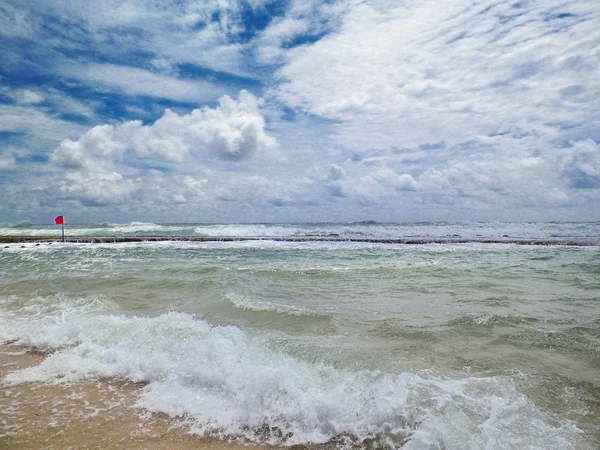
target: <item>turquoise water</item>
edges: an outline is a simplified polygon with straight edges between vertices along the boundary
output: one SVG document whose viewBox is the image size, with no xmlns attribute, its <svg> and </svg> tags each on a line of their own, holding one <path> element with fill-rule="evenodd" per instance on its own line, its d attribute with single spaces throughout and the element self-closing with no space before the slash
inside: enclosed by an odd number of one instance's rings
<svg viewBox="0 0 600 450">
<path fill-rule="evenodd" d="M 582 246 L 490 244 L 477 243 L 412 245 L 338 242 L 277 242 L 268 240 L 244 242 L 164 242 L 125 244 L 10 244 L 0 250 L 0 341 L 14 341 L 53 353 L 42 365 L 8 375 L 4 383 L 50 382 L 113 377 L 148 382 L 138 401 L 140 408 L 191 417 L 194 432 L 219 436 L 242 436 L 255 441 L 282 445 L 317 443 L 335 447 L 379 445 L 404 449 L 557 448 L 591 449 L 600 447 L 600 246 Z M 78 233 L 141 234 L 232 236 L 343 235 L 360 233 L 374 237 L 432 235 L 599 238 L 599 224 L 364 224 L 270 225 L 168 225 L 140 224 L 79 226 Z M 16 234 L 46 233 L 53 228 L 31 225 L 9 228 Z"/>
</svg>

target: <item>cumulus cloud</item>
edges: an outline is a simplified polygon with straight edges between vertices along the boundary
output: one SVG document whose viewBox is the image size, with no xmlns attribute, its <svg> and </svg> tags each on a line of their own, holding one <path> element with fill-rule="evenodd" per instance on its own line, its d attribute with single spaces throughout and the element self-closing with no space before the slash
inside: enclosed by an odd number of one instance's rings
<svg viewBox="0 0 600 450">
<path fill-rule="evenodd" d="M 518 152 L 512 151 L 505 155 L 495 153 L 496 148 L 480 149 L 479 154 L 468 154 L 424 171 L 417 177 L 419 198 L 425 203 L 454 205 L 459 208 L 468 207 L 492 213 L 497 208 L 518 210 L 518 209 L 572 206 L 573 202 L 568 193 L 568 187 L 560 180 L 556 159 L 551 148 L 545 155 L 537 156 L 538 150 L 522 150 Z"/>
<path fill-rule="evenodd" d="M 560 168 L 561 174 L 567 179 L 570 186 L 579 189 L 595 189 L 600 188 L 600 146 L 590 139 L 573 143 L 571 147 L 565 150 L 565 154 L 561 157 Z"/>
<path fill-rule="evenodd" d="M 79 195 L 83 204 L 90 206 L 120 204 L 144 192 L 155 191 L 157 186 L 163 186 L 165 194 L 153 196 L 154 201 L 176 202 L 191 198 L 195 192 L 205 184 L 205 180 L 181 175 L 187 172 L 201 172 L 210 161 L 217 159 L 234 162 L 247 160 L 254 155 L 275 147 L 276 141 L 265 131 L 265 121 L 260 109 L 262 101 L 247 91 L 240 91 L 237 100 L 224 95 L 215 108 L 204 107 L 183 115 L 167 110 L 163 116 L 150 125 L 144 125 L 139 121 L 130 121 L 115 125 L 103 125 L 92 128 L 77 140 L 65 139 L 51 155 L 51 159 L 57 166 L 71 171 L 61 191 L 72 196 Z"/>
<path fill-rule="evenodd" d="M 214 155 L 230 161 L 240 161 L 248 158 L 254 154 L 274 146 L 276 141 L 265 132 L 265 121 L 260 111 L 262 101 L 247 91 L 241 91 L 237 99 L 226 96 L 221 97 L 216 108 L 203 107 L 183 116 L 167 109 L 163 116 L 150 125 L 143 125 L 141 121 L 130 121 L 115 125 L 103 125 L 94 127 L 76 141 L 68 139 L 63 141 L 51 156 L 52 161 L 59 166 L 69 169 L 78 169 L 92 172 L 113 169 L 121 164 L 133 166 L 148 163 L 164 166 L 193 161 Z"/>
<path fill-rule="evenodd" d="M 363 210 L 394 214 L 394 205 L 421 210 L 419 218 L 426 209 L 429 218 L 459 217 L 467 210 L 483 219 L 492 218 L 500 211 L 506 215 L 508 210 L 513 218 L 526 217 L 534 211 L 548 210 L 556 212 L 558 208 L 581 206 L 593 198 L 597 181 L 598 155 L 597 145 L 592 141 L 573 142 L 569 148 L 560 148 L 550 145 L 542 145 L 535 136 L 522 136 L 519 140 L 509 134 L 450 146 L 439 144 L 376 152 L 373 157 L 362 158 L 349 157 L 344 163 L 330 166 L 324 176 L 314 178 L 331 197 L 331 201 L 342 202 L 346 205 L 358 205 Z M 573 192 L 576 184 L 583 189 Z M 320 201 L 326 201 L 327 196 L 322 196 Z"/>
<path fill-rule="evenodd" d="M 344 184 L 343 180 L 346 175 L 344 169 L 336 164 L 330 166 L 329 171 L 326 182 L 326 186 L 330 194 L 335 197 L 344 197 L 347 195 L 344 188 Z"/>
<path fill-rule="evenodd" d="M 389 201 L 394 204 L 399 198 L 405 197 L 402 192 L 417 190 L 418 185 L 414 178 L 409 174 L 404 173 L 400 174 L 386 167 L 373 168 L 365 173 L 368 173 L 361 177 L 352 189 L 359 203 L 366 205 L 373 204 L 380 204 Z"/>
<path fill-rule="evenodd" d="M 68 199 L 71 194 L 85 206 L 95 206 L 118 205 L 126 202 L 140 181 L 138 180 L 125 179 L 122 175 L 116 172 L 108 173 L 95 173 L 91 174 L 73 173 L 66 175 L 66 182 L 61 186 L 60 190 Z"/>
<path fill-rule="evenodd" d="M 212 195 L 206 188 L 208 180 L 204 178 L 178 174 L 167 174 L 150 170 L 142 176 L 129 176 L 116 172 L 92 173 L 73 172 L 66 175 L 65 182 L 61 184 L 58 190 L 62 198 L 69 199 L 88 207 L 101 207 L 106 206 L 130 209 L 150 209 L 163 206 L 175 207 L 178 205 L 202 202 L 210 204 Z"/>
<path fill-rule="evenodd" d="M 412 175 L 405 173 L 399 174 L 388 168 L 383 168 L 373 173 L 376 180 L 381 184 L 391 186 L 397 191 L 417 191 L 418 185 Z"/>
<path fill-rule="evenodd" d="M 405 173 L 400 173 L 384 165 L 387 161 L 379 161 L 375 163 L 361 163 L 359 167 L 349 163 L 346 169 L 336 164 L 331 165 L 326 176 L 322 179 L 317 178 L 317 183 L 322 185 L 333 198 L 342 198 L 361 205 L 371 205 L 393 199 L 403 192 L 418 190 L 419 185 L 412 175 Z"/>
</svg>

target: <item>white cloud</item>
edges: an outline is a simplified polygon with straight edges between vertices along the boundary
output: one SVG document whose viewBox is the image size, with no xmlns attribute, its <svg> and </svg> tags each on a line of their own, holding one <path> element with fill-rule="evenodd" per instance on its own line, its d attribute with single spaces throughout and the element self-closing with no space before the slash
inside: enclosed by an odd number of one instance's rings
<svg viewBox="0 0 600 450">
<path fill-rule="evenodd" d="M 0 131 L 10 131 L 11 144 L 37 149 L 52 146 L 51 167 L 33 182 L 23 168 L 22 186 L 33 183 L 37 190 L 27 198 L 30 203 L 51 204 L 52 197 L 98 210 L 109 205 L 123 213 L 140 214 L 198 210 L 216 220 L 403 220 L 410 210 L 412 219 L 473 218 L 474 212 L 493 219 L 524 211 L 545 211 L 552 220 L 568 218 L 554 207 L 573 207 L 570 219 L 597 214 L 600 163 L 599 73 L 600 11 L 593 0 L 503 3 L 496 0 L 418 0 L 404 3 L 391 0 L 351 0 L 343 2 L 291 0 L 263 31 L 254 31 L 248 7 L 260 14 L 271 0 L 148 1 L 132 0 L 97 2 L 42 0 L 23 6 L 14 2 L 0 7 L 0 33 L 11 39 L 28 39 L 33 44 L 0 60 L 1 64 L 19 67 L 21 58 L 52 83 L 0 89 L 14 104 L 0 106 Z M 29 158 L 5 151 L 0 158 L 0 169 L 11 178 Z M 254 79 L 247 84 L 266 98 L 265 104 L 247 92 L 235 99 L 222 96 L 248 81 L 222 72 Z M 214 106 L 190 110 L 163 111 L 162 100 Z M 86 128 L 54 118 L 74 115 L 100 125 Z M 121 111 L 152 122 L 119 121 Z M 73 98 L 66 93 L 93 90 L 92 96 Z M 45 185 L 58 186 L 45 197 Z M 281 151 L 273 152 L 276 137 Z M 192 80 L 203 72 L 203 81 Z"/>
<path fill-rule="evenodd" d="M 565 154 L 561 158 L 560 168 L 561 174 L 568 180 L 569 186 L 575 188 L 594 189 L 592 188 L 600 189 L 600 146 L 596 144 L 592 139 L 573 143 L 571 148 L 565 150 Z"/>
<path fill-rule="evenodd" d="M 294 47 L 308 45 L 313 41 L 335 29 L 339 26 L 340 20 L 356 1 L 336 2 L 324 2 L 320 0 L 293 0 L 288 3 L 285 15 L 275 18 L 253 41 L 250 46 L 253 52 L 254 57 L 260 64 L 277 65 L 289 62 L 289 58 L 294 52 L 289 52 L 288 47 Z"/>
<path fill-rule="evenodd" d="M 31 90 L 25 89 L 20 91 L 16 101 L 20 104 L 28 105 L 40 103 L 44 101 L 44 97 L 38 93 Z"/>
<path fill-rule="evenodd" d="M 97 102 L 87 100 L 79 101 L 55 88 L 33 90 L 29 89 L 11 89 L 7 87 L 0 87 L 0 94 L 12 99 L 18 107 L 27 108 L 31 111 L 36 111 L 37 114 L 50 114 L 55 113 L 77 115 L 89 118 L 94 118 L 94 111 L 90 106 Z"/>
<path fill-rule="evenodd" d="M 344 188 L 344 184 L 343 180 L 346 175 L 344 169 L 336 164 L 329 167 L 329 173 L 326 180 L 326 186 L 332 196 L 337 197 L 344 197 L 347 195 Z"/>
<path fill-rule="evenodd" d="M 345 173 L 344 169 L 339 166 L 335 164 L 330 167 L 329 172 L 328 179 L 332 181 L 338 181 L 344 178 L 345 177 Z"/>
<path fill-rule="evenodd" d="M 259 110 L 262 101 L 246 91 L 241 91 L 236 101 L 228 96 L 221 97 L 216 108 L 203 107 L 181 116 L 168 109 L 153 125 L 145 126 L 139 121 L 130 121 L 115 125 L 95 126 L 76 141 L 66 139 L 52 155 L 53 161 L 61 167 L 91 171 L 102 170 L 106 167 L 114 167 L 124 163 L 133 166 L 149 162 L 161 165 L 169 165 L 173 163 L 192 162 L 215 155 L 223 159 L 235 161 L 243 160 L 260 151 L 269 149 L 275 145 L 275 140 L 265 132 L 265 121 Z"/>
<path fill-rule="evenodd" d="M 423 202 L 430 203 L 448 203 L 463 207 L 468 204 L 483 211 L 506 208 L 515 210 L 535 207 L 544 207 L 573 206 L 573 202 L 567 193 L 567 188 L 558 176 L 557 163 L 552 154 L 548 154 L 543 157 L 528 156 L 526 151 L 521 157 L 509 155 L 499 156 L 494 153 L 480 152 L 478 156 L 471 156 L 448 163 L 437 169 L 430 169 L 422 173 L 418 178 L 418 192 Z"/>
<path fill-rule="evenodd" d="M 0 170 L 7 170 L 13 168 L 15 164 L 15 158 L 11 155 L 0 155 Z"/>
<path fill-rule="evenodd" d="M 76 37 L 81 41 L 93 42 L 94 48 L 106 55 L 126 56 L 131 52 L 144 51 L 171 65 L 190 63 L 214 70 L 242 76 L 253 76 L 251 71 L 244 66 L 246 45 L 238 43 L 238 35 L 246 31 L 241 25 L 246 8 L 261 9 L 272 0 L 245 2 L 230 0 L 185 1 L 169 0 L 158 2 L 138 0 L 92 2 L 76 1 L 62 2 L 58 8 L 56 0 L 39 1 L 34 7 L 30 7 L 30 16 L 16 9 L 14 15 L 24 16 L 23 22 L 28 25 L 27 34 L 37 41 L 47 37 L 43 27 L 36 26 L 44 15 L 57 16 L 70 25 L 70 29 L 62 31 L 61 38 L 50 44 L 59 48 L 72 45 L 73 37 L 67 34 L 77 30 L 83 35 Z"/>
<path fill-rule="evenodd" d="M 94 108 L 99 106 L 99 102 L 93 100 L 85 99 L 78 100 L 54 88 L 49 88 L 45 94 L 49 103 L 50 103 L 54 109 L 60 113 L 65 114 L 81 116 L 90 119 L 94 119 L 95 115 Z"/>
<path fill-rule="evenodd" d="M 96 206 L 117 205 L 125 203 L 130 199 L 130 195 L 139 184 L 141 180 L 127 179 L 117 172 L 84 174 L 79 172 L 66 174 L 66 181 L 61 185 L 60 190 L 67 199 L 71 194 L 85 206 Z"/>
<path fill-rule="evenodd" d="M 594 53 L 600 43 L 600 30 L 592 25 L 600 20 L 600 12 L 593 2 L 547 2 L 543 5 L 526 3 L 520 8 L 490 0 L 469 3 L 459 0 L 444 2 L 426 0 L 387 8 L 376 1 L 361 2 L 347 12 L 339 29 L 312 45 L 290 50 L 287 55 L 289 62 L 277 72 L 281 83 L 274 91 L 275 96 L 289 106 L 341 122 L 337 129 L 338 143 L 351 148 L 403 146 L 415 146 L 425 142 L 445 141 L 450 145 L 526 121 L 527 128 L 540 126 L 546 122 L 568 120 L 577 124 L 599 120 L 594 112 L 600 109 L 598 63 Z M 573 12 L 574 17 L 558 18 L 561 12 Z"/>
<path fill-rule="evenodd" d="M 42 102 L 46 99 L 39 92 L 28 89 L 11 89 L 3 85 L 0 89 L 0 93 L 12 99 L 17 105 L 21 106 L 25 106 L 34 105 Z"/>
<path fill-rule="evenodd" d="M 0 170 L 11 170 L 17 168 L 18 160 L 27 159 L 31 157 L 31 152 L 26 149 L 10 145 L 6 145 L 1 147 L 0 148 Z"/>
<path fill-rule="evenodd" d="M 228 91 L 227 87 L 204 81 L 183 80 L 175 77 L 133 67 L 94 63 L 76 67 L 66 66 L 62 68 L 63 76 L 91 83 L 96 89 L 103 90 L 110 88 L 128 95 L 137 96 L 148 96 L 190 103 L 201 103 L 212 100 L 216 93 L 224 93 Z"/>
<path fill-rule="evenodd" d="M 0 105 L 0 131 L 3 131 L 28 135 L 33 141 L 29 143 L 33 147 L 39 147 L 44 148 L 48 142 L 53 143 L 57 142 L 63 139 L 67 136 L 74 136 L 81 133 L 85 128 L 79 125 L 66 121 L 55 118 L 36 108 L 28 105 L 22 106 Z"/>
<path fill-rule="evenodd" d="M 296 37 L 309 31 L 309 24 L 307 20 L 293 17 L 282 17 L 284 18 L 274 20 L 270 25 L 262 34 L 261 39 L 271 45 L 281 46 L 284 43 L 288 42 Z"/>
<path fill-rule="evenodd" d="M 203 189 L 206 182 L 185 173 L 200 173 L 217 160 L 244 161 L 255 155 L 267 156 L 267 152 L 275 147 L 276 142 L 265 130 L 265 122 L 260 110 L 262 101 L 246 91 L 241 91 L 236 100 L 224 95 L 216 108 L 204 107 L 183 115 L 167 110 L 163 116 L 151 125 L 144 126 L 140 121 L 130 121 L 115 125 L 96 126 L 88 131 L 76 141 L 68 139 L 63 141 L 51 156 L 51 160 L 59 167 L 72 171 L 62 190 L 73 195 L 80 193 L 82 202 L 89 205 L 119 204 L 144 192 L 154 192 L 157 185 L 163 185 L 165 193 L 177 193 L 151 197 L 154 202 L 161 200 L 165 202 L 182 201 L 199 189 Z M 153 167 L 160 170 L 169 169 L 164 174 L 157 170 L 146 171 L 145 167 Z M 172 185 L 169 180 L 179 180 Z M 167 173 L 173 174 L 171 179 Z"/>
<path fill-rule="evenodd" d="M 101 171 L 107 166 L 113 166 L 121 160 L 127 147 L 127 142 L 122 142 L 122 136 L 127 137 L 127 131 L 141 128 L 141 122 L 129 122 L 116 127 L 111 125 L 97 126 L 87 132 L 77 141 L 73 141 L 69 139 L 63 141 L 58 148 L 51 156 L 52 161 L 63 168 L 70 169 L 84 169 L 90 171 Z"/>
<path fill-rule="evenodd" d="M 275 64 L 280 63 L 285 54 L 282 47 L 285 43 L 292 41 L 297 36 L 309 31 L 310 22 L 304 18 L 284 17 L 283 18 L 274 20 L 272 24 L 262 32 L 257 43 L 255 43 L 256 47 L 255 53 L 258 60 L 263 64 Z"/>
<path fill-rule="evenodd" d="M 26 36 L 34 32 L 32 25 L 28 19 L 28 12 L 12 5 L 8 2 L 3 2 L 0 6 L 0 30 L 2 30 L 2 34 L 14 37 L 20 36 L 18 37 Z"/>
</svg>

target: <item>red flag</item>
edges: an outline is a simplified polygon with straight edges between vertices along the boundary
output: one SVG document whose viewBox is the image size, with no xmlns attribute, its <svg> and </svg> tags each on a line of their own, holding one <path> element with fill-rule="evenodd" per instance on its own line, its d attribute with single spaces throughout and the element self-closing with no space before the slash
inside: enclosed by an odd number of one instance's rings
<svg viewBox="0 0 600 450">
<path fill-rule="evenodd" d="M 60 225 L 64 224 L 64 218 L 61 214 L 61 216 L 57 216 L 55 219 L 55 223 L 56 225 Z"/>
</svg>

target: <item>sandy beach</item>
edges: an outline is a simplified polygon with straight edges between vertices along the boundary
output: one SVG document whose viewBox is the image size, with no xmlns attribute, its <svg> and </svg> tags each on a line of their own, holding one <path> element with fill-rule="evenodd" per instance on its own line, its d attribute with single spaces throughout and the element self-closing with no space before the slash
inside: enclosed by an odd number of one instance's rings
<svg viewBox="0 0 600 450">
<path fill-rule="evenodd" d="M 9 386 L 2 384 L 0 388 L 0 448 L 4 450 L 65 449 L 136 449 L 163 450 L 180 449 L 233 450 L 267 448 L 215 439 L 203 438 L 188 433 L 182 420 L 178 421 L 163 414 L 153 414 L 142 411 L 134 406 L 136 397 L 143 385 L 119 380 L 100 380 L 91 382 L 56 384 L 27 383 Z M 5 344 L 0 346 L 0 381 L 10 372 L 41 363 L 44 359 L 44 355 L 16 345 Z"/>
</svg>

